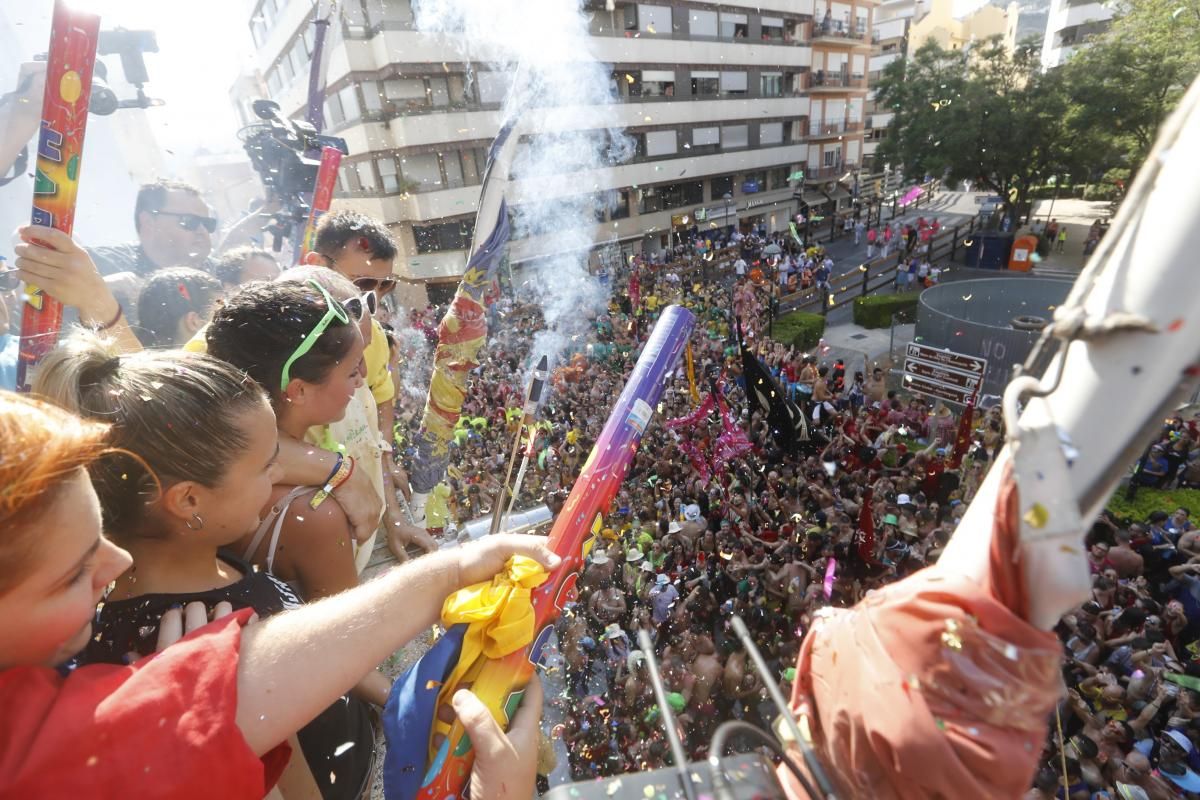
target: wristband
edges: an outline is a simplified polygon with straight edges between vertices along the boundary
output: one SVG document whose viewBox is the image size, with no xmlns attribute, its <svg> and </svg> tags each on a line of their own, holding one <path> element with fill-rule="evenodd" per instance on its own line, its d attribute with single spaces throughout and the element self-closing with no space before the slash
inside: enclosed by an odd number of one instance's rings
<svg viewBox="0 0 1200 800">
<path fill-rule="evenodd" d="M 327 476 L 319 485 L 323 486 L 329 484 L 334 478 L 342 467 L 345 456 L 341 451 L 336 453 L 335 463 Z"/>
<path fill-rule="evenodd" d="M 95 332 L 101 332 L 109 330 L 117 325 L 123 315 L 123 307 L 118 300 L 118 307 L 115 315 L 112 320 L 105 324 L 92 327 Z"/>
<path fill-rule="evenodd" d="M 336 469 L 326 482 L 314 495 L 310 501 L 310 507 L 315 510 L 331 495 L 335 489 L 345 483 L 352 473 L 354 463 L 352 458 L 347 457 L 343 458 L 339 455 L 339 461 Z"/>
</svg>

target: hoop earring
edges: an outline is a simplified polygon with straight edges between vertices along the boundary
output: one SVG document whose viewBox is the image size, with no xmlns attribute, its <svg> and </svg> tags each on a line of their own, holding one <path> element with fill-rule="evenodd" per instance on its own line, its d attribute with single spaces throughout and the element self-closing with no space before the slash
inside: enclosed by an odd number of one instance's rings
<svg viewBox="0 0 1200 800">
<path fill-rule="evenodd" d="M 188 529 L 194 531 L 198 531 L 202 529 L 204 525 L 204 522 L 201 516 L 197 513 L 193 513 L 192 520 L 188 520 L 184 522 Z M 193 519 L 196 523 L 194 527 L 192 523 Z"/>
</svg>

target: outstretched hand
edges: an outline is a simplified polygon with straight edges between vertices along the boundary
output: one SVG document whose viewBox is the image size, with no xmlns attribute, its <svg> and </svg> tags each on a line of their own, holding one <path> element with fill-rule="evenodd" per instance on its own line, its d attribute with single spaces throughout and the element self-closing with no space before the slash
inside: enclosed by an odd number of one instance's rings
<svg viewBox="0 0 1200 800">
<path fill-rule="evenodd" d="M 86 251 L 64 232 L 44 226 L 28 225 L 17 229 L 21 242 L 13 248 L 17 257 L 15 264 L 23 281 L 36 286 L 64 305 L 78 307 L 81 319 L 86 324 L 104 324 L 114 319 L 118 311 L 118 302 Z"/>
</svg>

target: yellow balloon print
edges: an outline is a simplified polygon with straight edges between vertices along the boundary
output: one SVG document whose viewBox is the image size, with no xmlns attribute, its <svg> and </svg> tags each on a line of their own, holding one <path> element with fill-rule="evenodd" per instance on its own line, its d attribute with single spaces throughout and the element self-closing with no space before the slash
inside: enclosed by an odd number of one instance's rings
<svg viewBox="0 0 1200 800">
<path fill-rule="evenodd" d="M 67 70 L 62 76 L 59 83 L 59 92 L 61 99 L 68 103 L 73 105 L 82 96 L 82 82 L 78 73 L 72 70 Z"/>
</svg>

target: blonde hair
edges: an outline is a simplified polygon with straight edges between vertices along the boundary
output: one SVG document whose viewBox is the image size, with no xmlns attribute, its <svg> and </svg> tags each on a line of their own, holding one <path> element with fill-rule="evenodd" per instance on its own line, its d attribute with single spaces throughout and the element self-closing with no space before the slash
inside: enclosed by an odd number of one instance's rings
<svg viewBox="0 0 1200 800">
<path fill-rule="evenodd" d="M 99 420 L 110 425 L 107 444 L 114 450 L 90 464 L 89 470 L 103 509 L 105 528 L 116 537 L 137 533 L 142 527 L 148 506 L 157 500 L 161 484 L 190 479 L 210 488 L 219 485 L 229 466 L 248 445 L 248 436 L 236 425 L 237 414 L 262 403 L 266 395 L 247 375 L 231 365 L 210 356 L 174 351 L 148 351 L 122 356 L 112 342 L 86 331 L 72 336 L 44 359 L 33 386 L 33 392 L 84 418 Z"/>
</svg>

